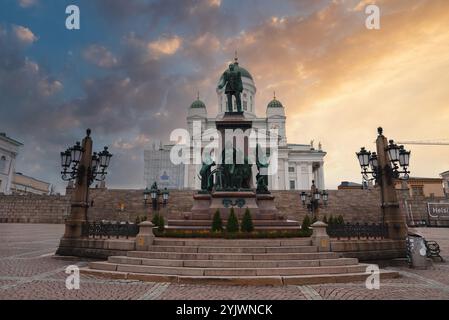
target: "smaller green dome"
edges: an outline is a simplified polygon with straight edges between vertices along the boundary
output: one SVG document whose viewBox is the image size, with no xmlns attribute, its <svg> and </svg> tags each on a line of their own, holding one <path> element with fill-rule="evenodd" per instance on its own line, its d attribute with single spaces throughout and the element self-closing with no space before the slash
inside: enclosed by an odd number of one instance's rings
<svg viewBox="0 0 449 320">
<path fill-rule="evenodd" d="M 282 103 L 275 98 L 268 104 L 267 108 L 283 108 L 283 107 Z"/>
<path fill-rule="evenodd" d="M 190 107 L 191 108 L 206 108 L 206 105 L 200 100 L 198 99 L 192 103 Z"/>
</svg>

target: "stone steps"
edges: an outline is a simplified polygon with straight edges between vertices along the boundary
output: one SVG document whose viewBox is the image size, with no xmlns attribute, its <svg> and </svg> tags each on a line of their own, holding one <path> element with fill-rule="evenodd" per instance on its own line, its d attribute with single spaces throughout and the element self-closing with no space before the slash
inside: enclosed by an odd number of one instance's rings
<svg viewBox="0 0 449 320">
<path fill-rule="evenodd" d="M 270 276 L 293 275 L 305 275 L 328 274 L 355 273 L 360 273 L 366 271 L 366 265 L 361 264 L 337 266 L 311 267 L 288 267 L 266 268 L 216 268 L 212 267 L 208 268 L 196 267 L 179 267 L 157 266 L 126 264 L 121 264 L 106 262 L 91 262 L 89 265 L 92 269 L 108 271 L 128 272 L 137 273 L 157 274 L 195 276 Z"/>
<path fill-rule="evenodd" d="M 168 219 L 168 226 L 199 226 L 206 227 L 210 229 L 212 225 L 212 220 L 176 220 Z M 254 220 L 253 223 L 254 227 L 261 226 L 298 226 L 298 222 L 291 220 L 270 220 Z M 227 221 L 223 219 L 223 225 L 226 225 Z"/>
<path fill-rule="evenodd" d="M 146 251 L 128 251 L 126 256 L 110 256 L 106 262 L 90 262 L 88 270 L 83 268 L 82 272 L 120 279 L 130 279 L 146 281 L 166 281 L 182 283 L 239 284 L 259 284 L 270 285 L 303 284 L 365 280 L 370 273 L 366 273 L 367 265 L 358 263 L 358 258 L 341 258 L 337 252 L 319 252 L 317 247 L 312 245 L 310 238 L 275 239 L 240 239 L 236 240 L 216 239 L 201 239 L 155 238 L 152 246 Z M 398 272 L 382 272 L 382 277 L 398 277 Z"/>
<path fill-rule="evenodd" d="M 204 246 L 207 240 L 207 247 L 249 247 L 247 246 L 256 247 L 263 247 L 268 246 L 272 247 L 287 246 L 310 246 L 312 243 L 310 238 L 291 238 L 281 239 L 277 238 L 273 239 L 207 239 L 196 239 L 188 238 L 184 239 L 174 238 L 154 238 L 154 245 L 177 246 Z"/>
<path fill-rule="evenodd" d="M 116 264 L 139 265 L 161 266 L 182 267 L 213 268 L 221 267 L 222 268 L 252 268 L 255 264 L 255 260 L 181 260 L 159 259 L 136 258 L 124 256 L 114 256 L 108 258 L 108 263 Z M 339 258 L 337 259 L 295 260 L 265 261 L 258 261 L 256 266 L 265 268 L 294 267 L 310 267 L 331 266 L 354 265 L 358 263 L 358 260 L 354 258 Z"/>
<path fill-rule="evenodd" d="M 259 225 L 255 225 L 253 230 L 264 231 L 298 231 L 302 228 L 299 225 L 295 226 L 279 226 L 271 225 L 273 226 Z M 184 231 L 188 230 L 195 231 L 208 231 L 212 228 L 209 226 L 196 226 L 174 225 L 170 225 L 170 224 L 165 227 L 165 229 L 173 231 L 179 230 L 180 231 Z"/>
<path fill-rule="evenodd" d="M 362 272 L 358 273 L 332 274 L 313 275 L 291 276 L 183 276 L 155 274 L 147 274 L 127 272 L 122 272 L 98 270 L 87 268 L 80 268 L 81 274 L 86 274 L 113 279 L 136 280 L 150 282 L 169 282 L 183 284 L 198 284 L 221 285 L 269 285 L 273 286 L 292 285 L 306 285 L 332 283 L 345 283 L 350 282 L 365 281 L 370 274 Z M 380 280 L 400 277 L 398 271 L 392 271 L 380 270 Z"/>
<path fill-rule="evenodd" d="M 187 246 L 173 246 L 153 245 L 151 252 L 166 252 L 189 253 L 254 253 L 258 254 L 265 253 L 308 253 L 317 252 L 317 246 L 299 246 L 277 247 L 264 247 L 260 246 L 256 247 L 221 247 Z"/>
<path fill-rule="evenodd" d="M 332 259 L 339 258 L 339 254 L 331 252 L 298 253 L 272 253 L 268 254 L 234 253 L 190 253 L 168 252 L 137 251 L 136 251 L 131 251 L 127 253 L 127 257 L 154 259 L 186 260 L 258 260 L 256 261 L 265 260 L 304 260 L 327 259 Z"/>
</svg>

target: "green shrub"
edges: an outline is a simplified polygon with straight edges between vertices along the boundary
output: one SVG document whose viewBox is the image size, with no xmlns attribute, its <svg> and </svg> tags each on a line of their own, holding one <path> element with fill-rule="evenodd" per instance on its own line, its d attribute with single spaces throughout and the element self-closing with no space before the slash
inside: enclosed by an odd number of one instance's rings
<svg viewBox="0 0 449 320">
<path fill-rule="evenodd" d="M 159 213 L 155 213 L 151 222 L 158 228 L 158 231 L 163 232 L 165 229 L 165 221 L 164 217 L 160 214 Z"/>
<path fill-rule="evenodd" d="M 312 224 L 318 221 L 316 214 L 312 219 L 311 224 Z"/>
<path fill-rule="evenodd" d="M 223 231 L 223 225 L 222 220 L 220 215 L 220 211 L 217 209 L 213 217 L 212 225 L 212 229 L 211 227 L 212 232 L 219 232 Z"/>
<path fill-rule="evenodd" d="M 323 218 L 323 222 L 327 224 L 328 224 L 328 220 L 326 214 Z"/>
<path fill-rule="evenodd" d="M 246 208 L 246 209 L 243 216 L 241 224 L 241 231 L 246 232 L 252 232 L 254 229 L 254 227 L 251 215 L 249 208 Z"/>
<path fill-rule="evenodd" d="M 309 228 L 311 224 L 311 223 L 310 219 L 308 215 L 306 215 L 303 220 L 301 227 L 301 230 L 305 231 L 309 230 Z"/>
<path fill-rule="evenodd" d="M 237 216 L 235 215 L 234 208 L 231 208 L 226 227 L 226 231 L 229 233 L 239 232 L 239 224 Z"/>
<path fill-rule="evenodd" d="M 158 216 L 160 217 L 159 220 L 158 230 L 160 231 L 164 231 L 165 229 L 165 220 L 163 216 L 161 215 Z"/>
<path fill-rule="evenodd" d="M 333 215 L 330 215 L 330 217 L 328 223 L 329 225 L 333 225 L 335 222 Z"/>
<path fill-rule="evenodd" d="M 336 224 L 341 225 L 345 224 L 344 223 L 344 220 L 342 215 L 339 215 L 337 219 Z"/>
</svg>

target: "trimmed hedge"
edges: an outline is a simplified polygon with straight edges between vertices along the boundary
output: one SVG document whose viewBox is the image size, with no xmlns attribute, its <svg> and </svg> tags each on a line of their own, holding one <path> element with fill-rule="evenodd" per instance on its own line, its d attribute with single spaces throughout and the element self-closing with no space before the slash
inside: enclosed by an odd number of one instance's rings
<svg viewBox="0 0 449 320">
<path fill-rule="evenodd" d="M 238 219 L 235 213 L 234 208 L 231 208 L 229 217 L 228 218 L 226 228 L 226 232 L 229 233 L 234 233 L 239 231 L 239 224 Z"/>
<path fill-rule="evenodd" d="M 161 214 L 157 213 L 153 216 L 153 217 L 152 221 L 153 225 L 157 226 L 159 232 L 163 232 L 165 229 L 165 220 L 163 216 Z"/>
<path fill-rule="evenodd" d="M 246 209 L 243 216 L 241 224 L 241 231 L 244 232 L 252 232 L 254 229 L 254 227 L 251 215 L 249 208 L 246 208 Z"/>
<path fill-rule="evenodd" d="M 220 215 L 220 211 L 217 209 L 213 217 L 212 225 L 211 230 L 213 232 L 219 232 L 223 231 L 223 223 Z"/>
</svg>

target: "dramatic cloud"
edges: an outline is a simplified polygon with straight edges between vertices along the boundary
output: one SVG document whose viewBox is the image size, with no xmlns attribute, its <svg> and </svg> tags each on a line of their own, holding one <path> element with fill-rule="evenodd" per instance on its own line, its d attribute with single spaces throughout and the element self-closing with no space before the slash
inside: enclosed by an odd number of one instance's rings
<svg viewBox="0 0 449 320">
<path fill-rule="evenodd" d="M 17 39 L 24 44 L 28 45 L 33 43 L 33 42 L 37 41 L 37 38 L 30 29 L 27 28 L 22 26 L 14 26 L 13 29 L 13 31 Z"/>
<path fill-rule="evenodd" d="M 251 72 L 257 85 L 257 114 L 263 117 L 274 90 L 287 111 L 287 135 L 289 143 L 307 143 L 311 140 L 321 141 L 328 154 L 325 159 L 327 187 L 334 188 L 343 180 L 360 181 L 359 169 L 354 154 L 361 145 L 373 150 L 377 126 L 382 125 L 388 137 L 404 140 L 447 139 L 449 84 L 449 2 L 442 0 L 429 1 L 391 0 L 374 1 L 381 9 L 381 30 L 365 29 L 365 6 L 373 1 L 355 0 L 339 1 L 256 1 L 234 2 L 210 0 L 182 1 L 98 0 L 93 5 L 98 11 L 83 11 L 103 22 L 108 34 L 67 33 L 75 41 L 69 48 L 74 67 L 68 73 L 57 64 L 41 57 L 42 42 L 52 35 L 38 32 L 39 38 L 19 21 L 16 25 L 0 24 L 0 129 L 26 143 L 18 161 L 19 170 L 53 182 L 58 182 L 58 152 L 82 137 L 85 128 L 92 127 L 97 151 L 102 145 L 109 145 L 114 156 L 108 182 L 111 187 L 143 187 L 143 147 L 157 140 L 167 142 L 171 130 L 184 126 L 187 109 L 199 90 L 210 116 L 214 116 L 217 108 L 215 85 L 237 49 L 241 65 Z M 412 175 L 435 176 L 447 169 L 448 149 L 412 146 Z"/>
<path fill-rule="evenodd" d="M 105 68 L 110 68 L 116 66 L 118 62 L 117 58 L 106 48 L 102 46 L 94 44 L 88 47 L 83 53 L 83 57 L 88 61 L 100 67 Z"/>
<path fill-rule="evenodd" d="M 165 37 L 149 43 L 148 46 L 149 50 L 153 53 L 155 57 L 158 57 L 162 55 L 172 55 L 177 52 L 181 45 L 182 41 L 178 36 L 174 36 L 170 37 Z"/>
<path fill-rule="evenodd" d="M 35 6 L 38 2 L 38 0 L 18 0 L 19 5 L 23 8 L 27 8 Z"/>
</svg>

